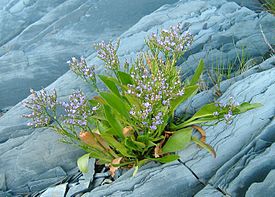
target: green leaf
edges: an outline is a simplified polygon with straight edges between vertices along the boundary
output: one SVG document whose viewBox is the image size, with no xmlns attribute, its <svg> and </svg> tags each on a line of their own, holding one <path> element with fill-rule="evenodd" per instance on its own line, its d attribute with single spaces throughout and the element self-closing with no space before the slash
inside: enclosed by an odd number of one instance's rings
<svg viewBox="0 0 275 197">
<path fill-rule="evenodd" d="M 134 177 L 137 173 L 139 168 L 139 166 L 135 166 L 134 171 L 132 176 Z"/>
<path fill-rule="evenodd" d="M 109 90 L 119 97 L 120 97 L 120 94 L 118 89 L 115 83 L 113 82 L 114 78 L 102 75 L 98 75 L 99 77 L 108 88 Z"/>
<path fill-rule="evenodd" d="M 185 93 L 181 96 L 179 96 L 175 99 L 171 101 L 171 108 L 172 110 L 170 111 L 174 112 L 177 107 L 186 100 L 190 97 L 194 95 L 198 88 L 198 86 L 196 85 L 192 86 L 189 86 L 185 87 L 184 92 Z"/>
<path fill-rule="evenodd" d="M 119 151 L 123 156 L 130 157 L 134 157 L 134 156 L 128 153 L 128 149 L 121 143 L 116 140 L 110 133 L 109 135 L 106 131 L 106 133 L 102 134 L 101 135 L 104 140 L 115 149 Z"/>
<path fill-rule="evenodd" d="M 133 84 L 133 80 L 130 74 L 120 71 L 117 72 L 117 73 L 120 80 L 123 85 Z"/>
<path fill-rule="evenodd" d="M 192 78 L 190 82 L 190 85 L 194 85 L 197 84 L 198 81 L 203 71 L 204 67 L 204 63 L 202 59 L 201 59 Z"/>
<path fill-rule="evenodd" d="M 220 115 L 221 113 L 220 108 L 218 105 L 217 107 L 215 103 L 210 103 L 205 105 L 198 111 L 188 120 L 186 121 L 189 122 L 196 119 L 201 118 L 209 117 L 213 116 L 213 113 L 217 111 L 219 111 Z"/>
<path fill-rule="evenodd" d="M 90 99 L 92 100 L 89 100 L 89 102 L 92 106 L 96 106 L 96 105 L 100 104 L 100 102 L 94 99 Z"/>
<path fill-rule="evenodd" d="M 175 152 L 183 149 L 188 145 L 191 140 L 192 130 L 192 128 L 186 128 L 174 132 L 174 134 L 170 137 L 169 138 L 165 144 L 162 149 L 162 153 L 165 154 L 163 153 Z"/>
<path fill-rule="evenodd" d="M 216 153 L 212 146 L 210 146 L 210 145 L 205 143 L 201 141 L 197 138 L 193 136 L 192 137 L 192 141 L 194 142 L 201 147 L 205 149 L 210 153 L 214 156 L 212 157 L 216 157 Z"/>
<path fill-rule="evenodd" d="M 88 171 L 88 164 L 90 156 L 90 153 L 86 154 L 82 156 L 77 160 L 77 164 L 79 169 L 82 173 L 87 173 Z"/>
<path fill-rule="evenodd" d="M 166 156 L 159 158 L 150 158 L 150 160 L 157 161 L 161 163 L 168 163 L 176 160 L 180 158 L 180 156 L 178 155 L 166 155 Z"/>
<path fill-rule="evenodd" d="M 260 103 L 253 103 L 251 104 L 247 102 L 245 102 L 241 104 L 237 107 L 238 111 L 237 113 L 242 113 L 247 111 L 250 110 L 260 107 L 264 106 Z"/>
<path fill-rule="evenodd" d="M 128 120 L 130 119 L 129 113 L 130 109 L 130 107 L 125 101 L 114 94 L 106 92 L 101 92 L 100 94 L 102 98 L 106 101 L 110 108 L 114 109 L 115 110 L 124 117 Z"/>
<path fill-rule="evenodd" d="M 122 132 L 123 128 L 123 127 L 117 119 L 115 115 L 112 112 L 111 108 L 109 106 L 105 105 L 104 104 L 105 116 L 108 122 L 113 129 L 114 133 L 114 135 L 119 137 L 124 138 L 124 136 Z"/>
<path fill-rule="evenodd" d="M 146 146 L 144 143 L 136 141 L 128 137 L 126 138 L 125 139 L 125 146 L 132 150 L 142 151 Z"/>
</svg>

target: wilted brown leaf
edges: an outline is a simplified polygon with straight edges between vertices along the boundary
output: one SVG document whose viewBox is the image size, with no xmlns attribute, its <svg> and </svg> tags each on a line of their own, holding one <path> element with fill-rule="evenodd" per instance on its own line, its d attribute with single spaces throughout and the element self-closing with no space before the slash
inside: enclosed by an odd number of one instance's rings
<svg viewBox="0 0 275 197">
<path fill-rule="evenodd" d="M 115 158 L 110 165 L 109 168 L 110 173 L 113 178 L 115 175 L 116 170 L 120 167 L 115 167 L 111 165 L 114 164 L 120 164 L 120 163 L 122 159 L 122 157 L 117 157 L 119 158 Z"/>
<path fill-rule="evenodd" d="M 133 128 L 130 126 L 126 126 L 128 127 L 124 127 L 122 131 L 124 136 L 127 137 L 131 136 L 132 134 L 133 136 Z"/>
<path fill-rule="evenodd" d="M 100 150 L 104 151 L 104 148 L 98 144 L 97 140 L 95 138 L 94 134 L 91 133 L 86 131 L 81 131 L 79 135 L 79 138 L 86 144 L 94 148 L 96 148 Z"/>
<path fill-rule="evenodd" d="M 196 129 L 200 134 L 201 135 L 201 139 L 200 140 L 205 143 L 206 139 L 206 133 L 201 127 L 194 125 L 192 125 L 192 128 Z"/>
</svg>

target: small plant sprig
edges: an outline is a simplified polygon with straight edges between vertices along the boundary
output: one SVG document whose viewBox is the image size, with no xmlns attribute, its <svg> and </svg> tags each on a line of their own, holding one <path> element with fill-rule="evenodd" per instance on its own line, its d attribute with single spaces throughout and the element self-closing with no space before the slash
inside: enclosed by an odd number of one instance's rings
<svg viewBox="0 0 275 197">
<path fill-rule="evenodd" d="M 98 163 L 109 165 L 112 176 L 118 168 L 128 168 L 135 167 L 134 175 L 139 167 L 150 161 L 165 163 L 180 159 L 176 152 L 186 148 L 192 141 L 216 156 L 213 148 L 205 142 L 205 132 L 200 125 L 215 121 L 222 121 L 231 122 L 234 115 L 259 107 L 261 104 L 238 103 L 231 97 L 228 102 L 211 103 L 204 106 L 192 116 L 178 123 L 174 119 L 174 113 L 179 105 L 198 92 L 198 81 L 204 69 L 204 64 L 201 60 L 192 78 L 188 84 L 184 84 L 176 67 L 176 62 L 192 43 L 193 37 L 188 33 L 182 33 L 179 25 L 160 32 L 159 36 L 155 34 L 145 40 L 149 50 L 140 54 L 131 66 L 127 65 L 127 70 L 122 71 L 117 53 L 119 42 L 115 44 L 102 42 L 97 45 L 98 57 L 105 62 L 105 68 L 109 75 L 96 75 L 94 67 L 88 67 L 85 60 L 73 58 L 70 63 L 70 69 L 98 90 L 98 95 L 92 98 L 86 98 L 81 91 L 77 91 L 72 94 L 67 102 L 57 102 L 56 93 L 50 94 L 43 90 L 39 93 L 31 91 L 33 98 L 25 104 L 32 110 L 31 114 L 24 116 L 34 121 L 28 125 L 36 127 L 46 126 L 52 128 L 64 137 L 64 142 L 73 143 L 88 152 L 78 159 L 78 166 L 82 172 L 87 172 L 88 161 L 90 157 L 98 159 Z M 99 90 L 96 83 L 99 78 L 109 90 Z M 63 107 L 64 114 L 58 115 L 56 111 L 58 106 Z M 201 140 L 193 135 L 194 130 L 201 134 Z"/>
</svg>

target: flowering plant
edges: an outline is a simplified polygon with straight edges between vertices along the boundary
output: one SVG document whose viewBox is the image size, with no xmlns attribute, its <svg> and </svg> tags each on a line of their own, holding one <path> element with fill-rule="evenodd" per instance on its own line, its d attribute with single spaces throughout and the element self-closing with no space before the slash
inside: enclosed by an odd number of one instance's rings
<svg viewBox="0 0 275 197">
<path fill-rule="evenodd" d="M 36 127 L 44 126 L 52 128 L 63 136 L 62 142 L 78 145 L 88 153 L 78 159 L 78 166 L 82 172 L 87 172 L 88 161 L 90 157 L 98 159 L 98 163 L 109 165 L 112 176 L 118 167 L 135 167 L 135 174 L 139 167 L 150 161 L 165 163 L 180 159 L 176 152 L 185 148 L 192 142 L 207 150 L 215 156 L 215 151 L 211 146 L 205 143 L 205 133 L 200 125 L 208 122 L 226 120 L 227 122 L 232 120 L 232 116 L 260 106 L 260 104 L 238 103 L 231 97 L 228 103 L 211 103 L 204 106 L 191 117 L 186 118 L 179 123 L 175 121 L 174 113 L 179 105 L 198 92 L 198 87 L 197 83 L 203 71 L 204 64 L 201 60 L 193 76 L 188 83 L 184 84 L 176 67 L 177 60 L 181 57 L 191 43 L 193 38 L 189 33 L 181 33 L 179 25 L 166 30 L 162 30 L 159 35 L 154 34 L 146 40 L 149 51 L 140 54 L 131 66 L 127 62 L 121 67 L 117 52 L 119 44 L 106 43 L 102 42 L 96 45 L 98 57 L 105 62 L 105 67 L 109 74 L 105 75 L 95 75 L 95 66 L 89 67 L 84 59 L 73 58 L 69 62 L 71 70 L 90 84 L 99 94 L 92 98 L 87 98 L 80 90 L 76 91 L 70 96 L 68 101 L 58 102 L 55 90 L 52 94 L 42 90 L 39 94 L 31 89 L 32 99 L 26 102 L 26 106 L 31 109 L 32 113 L 24 116 L 33 120 L 29 125 Z M 97 84 L 99 79 L 106 86 L 105 90 L 100 90 Z M 192 132 L 198 132 L 202 135 L 200 139 L 194 136 Z"/>
</svg>

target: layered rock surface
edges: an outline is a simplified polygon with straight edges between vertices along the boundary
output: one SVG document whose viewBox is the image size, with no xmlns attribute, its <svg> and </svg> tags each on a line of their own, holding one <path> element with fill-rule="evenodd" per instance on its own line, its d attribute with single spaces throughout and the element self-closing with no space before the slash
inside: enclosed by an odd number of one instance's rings
<svg viewBox="0 0 275 197">
<path fill-rule="evenodd" d="M 110 186 L 101 186 L 86 196 L 138 196 L 142 193 L 153 196 L 188 196 L 196 194 L 201 196 L 212 195 L 222 196 L 227 193 L 234 196 L 244 195 L 247 190 L 247 196 L 270 181 L 268 174 L 272 167 L 269 163 L 273 139 L 270 133 L 272 129 L 272 119 L 274 115 L 274 106 L 271 102 L 274 97 L 274 62 L 274 58 L 257 66 L 237 78 L 227 81 L 222 85 L 223 99 L 233 96 L 240 102 L 246 101 L 261 102 L 265 107 L 237 116 L 232 125 L 220 124 L 214 128 L 207 128 L 207 141 L 217 149 L 218 157 L 214 159 L 204 151 L 192 146 L 182 153 L 181 161 L 164 166 L 156 166 L 145 169 L 135 177 L 125 176 L 118 180 Z M 140 51 L 145 49 L 144 38 L 163 27 L 181 23 L 184 30 L 188 30 L 195 35 L 193 45 L 179 64 L 184 74 L 188 75 L 193 72 L 200 58 L 204 58 L 208 67 L 222 63 L 235 62 L 237 57 L 244 49 L 249 57 L 262 57 L 268 50 L 259 29 L 260 23 L 267 38 L 274 45 L 274 32 L 275 20 L 273 16 L 264 12 L 258 14 L 233 2 L 219 1 L 212 0 L 208 1 L 192 0 L 194 1 L 181 1 L 175 4 L 164 6 L 142 19 L 121 36 L 121 46 L 119 53 L 121 59 L 132 58 Z M 57 142 L 58 136 L 48 129 L 31 129 L 26 127 L 26 120 L 20 116 L 28 111 L 19 103 L 0 118 L 0 182 L 1 190 L 10 190 L 17 194 L 37 191 L 65 178 L 76 165 L 75 160 L 82 154 L 80 150 Z M 60 98 L 65 98 L 75 89 L 81 88 L 88 93 L 88 87 L 71 72 L 68 72 L 48 87 L 48 89 L 56 88 Z M 190 102 L 191 110 L 197 109 L 203 104 L 213 100 L 212 91 L 199 94 Z M 257 169 L 253 163 L 257 163 L 259 159 L 267 167 L 266 172 L 262 172 L 266 177 L 259 179 L 252 173 Z M 88 57 L 89 63 L 102 64 L 93 54 Z M 88 46 L 84 43 L 78 42 L 79 46 Z M 84 51 L 78 50 L 74 55 Z M 182 105 L 181 110 L 186 109 Z M 98 67 L 99 72 L 102 67 Z"/>
<path fill-rule="evenodd" d="M 178 0 L 131 0 L 131 2 L 124 0 L 118 0 L 114 1 L 102 0 L 75 1 L 71 0 L 53 0 L 49 1 L 39 0 L 1 0 L 0 5 L 0 109 L 8 106 L 12 106 L 27 97 L 30 87 L 36 89 L 40 89 L 47 86 L 68 70 L 67 60 L 73 56 L 88 56 L 94 52 L 93 44 L 102 40 L 107 39 L 115 38 L 125 31 L 134 24 L 142 17 L 150 13 L 158 8 L 163 4 L 176 2 Z"/>
</svg>

